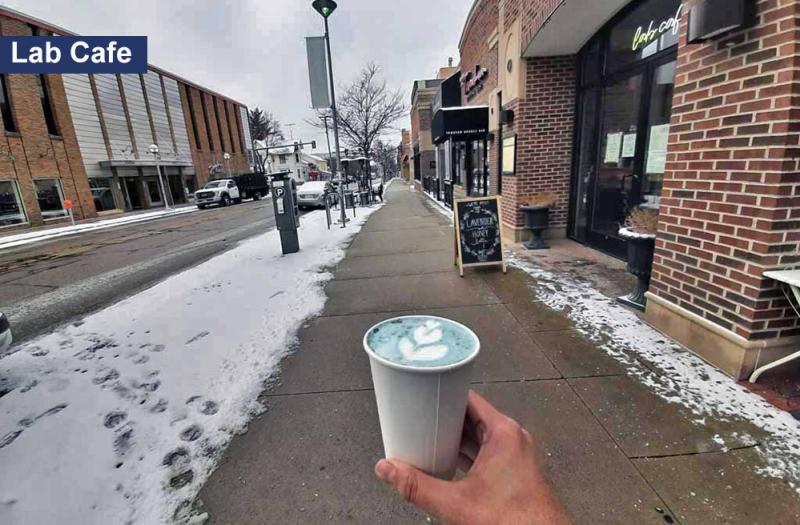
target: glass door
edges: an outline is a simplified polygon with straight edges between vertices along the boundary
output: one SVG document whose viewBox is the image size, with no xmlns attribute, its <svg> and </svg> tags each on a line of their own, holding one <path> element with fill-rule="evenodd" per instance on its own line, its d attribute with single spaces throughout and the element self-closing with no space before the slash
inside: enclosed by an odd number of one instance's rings
<svg viewBox="0 0 800 525">
<path fill-rule="evenodd" d="M 665 169 L 668 138 L 669 134 L 676 67 L 676 61 L 672 61 L 656 66 L 652 78 L 649 99 L 647 136 L 644 151 L 644 159 L 641 198 L 640 202 L 644 205 L 655 207 L 659 207 Z"/>
<path fill-rule="evenodd" d="M 621 255 L 625 248 L 624 243 L 618 236 L 618 231 L 629 209 L 637 204 L 639 186 L 640 160 L 639 134 L 643 85 L 643 74 L 639 73 L 619 80 L 607 86 L 602 93 L 602 108 L 600 117 L 599 158 L 595 172 L 593 196 L 590 208 L 590 219 L 587 240 L 606 251 Z"/>
<path fill-rule="evenodd" d="M 163 202 L 159 186 L 158 180 L 153 178 L 147 178 L 145 181 L 151 206 L 163 206 Z"/>
<path fill-rule="evenodd" d="M 665 167 L 674 89 L 679 21 L 683 8 L 680 0 L 639 0 L 632 2 L 592 38 L 579 54 L 578 99 L 576 127 L 576 141 L 571 193 L 570 236 L 615 256 L 624 257 L 626 246 L 617 233 L 632 208 L 639 206 L 659 207 Z"/>
</svg>

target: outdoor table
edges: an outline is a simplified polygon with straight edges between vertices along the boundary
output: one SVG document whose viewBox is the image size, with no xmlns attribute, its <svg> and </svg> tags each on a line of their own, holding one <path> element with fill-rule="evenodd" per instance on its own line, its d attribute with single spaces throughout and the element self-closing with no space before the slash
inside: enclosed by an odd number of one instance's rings
<svg viewBox="0 0 800 525">
<path fill-rule="evenodd" d="M 800 304 L 800 269 L 796 270 L 766 271 L 763 275 L 776 281 L 782 283 L 783 292 L 796 314 L 800 317 L 800 312 L 792 300 L 792 295 L 799 304 Z M 750 383 L 756 383 L 760 375 L 764 372 L 800 358 L 800 350 L 787 356 L 763 366 L 756 368 L 749 379 Z M 789 295 L 789 288 L 793 294 Z"/>
</svg>

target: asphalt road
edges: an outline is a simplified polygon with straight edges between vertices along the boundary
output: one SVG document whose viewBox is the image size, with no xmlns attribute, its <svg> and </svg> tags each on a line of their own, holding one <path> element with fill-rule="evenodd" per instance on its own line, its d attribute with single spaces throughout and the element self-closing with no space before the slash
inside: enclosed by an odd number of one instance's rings
<svg viewBox="0 0 800 525">
<path fill-rule="evenodd" d="M 239 241 L 273 229 L 275 224 L 272 200 L 266 199 L 258 202 L 251 201 L 225 208 L 214 208 L 138 224 L 78 235 L 0 252 L 0 308 L 10 319 L 16 342 L 32 338 L 146 288 L 170 276 L 231 248 Z"/>
</svg>

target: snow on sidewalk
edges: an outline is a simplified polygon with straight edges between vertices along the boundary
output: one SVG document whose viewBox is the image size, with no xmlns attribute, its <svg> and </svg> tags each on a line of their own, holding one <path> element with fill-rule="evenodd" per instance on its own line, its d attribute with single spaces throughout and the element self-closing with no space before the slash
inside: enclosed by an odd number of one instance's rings
<svg viewBox="0 0 800 525">
<path fill-rule="evenodd" d="M 332 276 L 323 270 L 342 259 L 347 243 L 375 209 L 362 209 L 346 229 L 327 229 L 324 211 L 303 216 L 299 234 L 302 252 L 282 257 L 277 230 L 246 241 L 232 250 L 82 320 L 23 346 L 18 352 L 0 361 L 0 390 L 14 389 L 0 399 L 0 523 L 159 523 L 184 519 L 191 502 L 231 439 L 261 408 L 256 397 L 295 341 L 296 332 L 305 319 L 322 311 L 325 300 L 323 286 Z"/>
<path fill-rule="evenodd" d="M 764 460 L 765 466 L 759 468 L 761 474 L 785 480 L 800 495 L 800 422 L 738 384 L 729 377 L 645 323 L 635 314 L 585 283 L 579 282 L 567 275 L 545 270 L 521 259 L 509 251 L 507 257 L 509 264 L 518 267 L 536 279 L 535 292 L 539 300 L 551 308 L 566 311 L 578 331 L 597 343 L 598 347 L 625 366 L 629 374 L 636 378 L 665 400 L 688 408 L 695 414 L 697 423 L 704 424 L 707 417 L 730 421 L 747 422 L 764 431 L 766 438 L 751 441 L 760 443 L 756 449 Z M 725 446 L 725 439 L 717 435 L 717 442 Z M 650 368 L 656 369 L 659 373 L 651 373 Z"/>
<path fill-rule="evenodd" d="M 124 216 L 60 227 L 34 230 L 23 233 L 8 235 L 0 237 L 0 250 L 71 235 L 154 220 L 155 219 L 184 214 L 198 211 L 197 206 L 185 206 L 183 207 L 144 213 L 130 214 Z"/>
</svg>

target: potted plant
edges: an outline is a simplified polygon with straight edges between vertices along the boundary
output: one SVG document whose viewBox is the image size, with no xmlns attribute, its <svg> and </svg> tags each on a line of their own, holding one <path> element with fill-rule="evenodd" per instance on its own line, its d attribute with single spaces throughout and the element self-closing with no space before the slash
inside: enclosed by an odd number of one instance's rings
<svg viewBox="0 0 800 525">
<path fill-rule="evenodd" d="M 531 231 L 531 238 L 524 245 L 527 249 L 536 250 L 549 248 L 549 246 L 542 237 L 543 232 L 548 228 L 549 216 L 549 211 L 558 202 L 558 195 L 548 192 L 542 192 L 521 197 L 520 202 L 520 208 L 524 216 L 524 226 Z"/>
<path fill-rule="evenodd" d="M 658 208 L 638 207 L 631 211 L 624 224 L 619 230 L 619 234 L 627 243 L 627 270 L 637 278 L 637 284 L 635 288 L 629 295 L 618 298 L 621 303 L 635 308 L 644 311 L 646 302 L 645 294 L 649 288 L 658 222 Z"/>
</svg>

